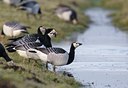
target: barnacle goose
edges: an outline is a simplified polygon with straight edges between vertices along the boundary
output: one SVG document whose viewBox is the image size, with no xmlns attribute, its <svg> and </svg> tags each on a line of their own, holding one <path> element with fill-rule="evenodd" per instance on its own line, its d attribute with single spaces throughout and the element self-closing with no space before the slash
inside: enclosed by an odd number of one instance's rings
<svg viewBox="0 0 128 88">
<path fill-rule="evenodd" d="M 33 15 L 36 19 L 36 15 L 39 14 L 40 18 L 42 17 L 42 12 L 40 6 L 37 1 L 31 0 L 26 0 L 28 1 L 24 1 L 18 5 L 19 9 L 21 10 L 25 10 L 27 14 L 28 19 L 29 17 L 29 15 Z"/>
<path fill-rule="evenodd" d="M 3 57 L 6 61 L 8 65 L 14 65 L 14 63 L 10 57 L 8 55 L 5 50 L 3 45 L 0 43 L 0 57 Z"/>
<path fill-rule="evenodd" d="M 1 32 L 1 35 L 6 35 L 7 36 L 14 37 L 18 36 L 22 33 L 28 33 L 27 28 L 31 28 L 28 26 L 23 25 L 18 22 L 14 21 L 10 21 L 12 22 L 8 22 L 4 23 L 3 28 Z"/>
<path fill-rule="evenodd" d="M 19 45 L 26 44 L 32 42 L 36 42 L 40 43 L 46 47 L 52 47 L 51 40 L 52 37 L 56 37 L 57 33 L 55 30 L 56 29 L 50 28 L 46 28 L 42 26 L 41 26 L 39 27 L 38 28 L 37 33 L 33 34 L 29 34 L 22 37 L 10 39 L 11 40 L 13 40 L 9 43 L 5 45 L 8 47 L 14 47 Z"/>
<path fill-rule="evenodd" d="M 27 54 L 32 57 L 30 58 L 37 58 L 38 56 L 38 58 L 46 63 L 46 67 L 48 70 L 48 63 L 51 63 L 53 66 L 53 71 L 55 71 L 55 66 L 60 66 L 67 65 L 73 62 L 75 55 L 75 49 L 79 46 L 83 44 L 76 42 L 74 42 L 71 44 L 70 51 L 69 53 L 63 49 L 61 48 L 52 48 L 54 47 L 46 48 L 39 48 L 33 49 L 29 49 L 26 51 L 30 53 Z"/>
<path fill-rule="evenodd" d="M 3 2 L 9 5 L 16 6 L 24 0 L 3 0 Z"/>
<path fill-rule="evenodd" d="M 73 24 L 77 24 L 77 14 L 75 10 L 68 6 L 60 4 L 61 5 L 57 5 L 59 6 L 55 9 L 55 13 L 60 19 L 64 19 L 63 20 L 72 22 Z"/>
<path fill-rule="evenodd" d="M 7 44 L 7 49 L 9 52 L 13 52 L 17 51 L 20 56 L 27 58 L 29 58 L 26 53 L 27 50 L 31 48 L 34 48 L 43 46 L 49 48 L 47 47 L 52 47 L 51 40 L 52 37 L 56 36 L 57 32 L 52 28 L 43 28 L 41 25 L 38 29 L 38 34 L 27 35 L 20 39 L 9 44 Z"/>
</svg>

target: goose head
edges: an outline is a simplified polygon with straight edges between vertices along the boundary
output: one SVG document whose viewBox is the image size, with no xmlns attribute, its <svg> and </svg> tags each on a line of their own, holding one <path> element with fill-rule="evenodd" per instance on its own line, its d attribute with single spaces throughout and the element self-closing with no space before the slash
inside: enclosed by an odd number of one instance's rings
<svg viewBox="0 0 128 88">
<path fill-rule="evenodd" d="M 45 34 L 49 36 L 50 38 L 55 37 L 56 37 L 57 33 L 55 29 L 51 28 L 47 28 L 49 29 L 46 29 Z"/>
<path fill-rule="evenodd" d="M 51 28 L 46 28 L 42 26 L 41 25 L 38 29 L 38 34 L 44 35 L 48 35 L 50 38 L 55 37 L 56 37 L 57 33 L 55 29 Z"/>
<path fill-rule="evenodd" d="M 82 43 L 74 42 L 73 41 L 72 45 L 75 49 L 76 48 L 82 45 Z"/>
<path fill-rule="evenodd" d="M 37 33 L 43 35 L 45 34 L 46 28 L 42 27 L 44 26 L 39 26 L 38 29 Z"/>
</svg>

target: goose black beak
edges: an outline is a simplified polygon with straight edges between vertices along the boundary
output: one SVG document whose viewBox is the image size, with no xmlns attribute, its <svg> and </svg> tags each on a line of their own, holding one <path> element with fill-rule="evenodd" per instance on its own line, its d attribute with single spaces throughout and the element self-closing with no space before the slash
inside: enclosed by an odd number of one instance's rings
<svg viewBox="0 0 128 88">
<path fill-rule="evenodd" d="M 56 37 L 57 36 L 57 32 L 52 34 L 55 36 Z"/>
<path fill-rule="evenodd" d="M 79 45 L 82 45 L 82 43 L 79 43 Z"/>
</svg>

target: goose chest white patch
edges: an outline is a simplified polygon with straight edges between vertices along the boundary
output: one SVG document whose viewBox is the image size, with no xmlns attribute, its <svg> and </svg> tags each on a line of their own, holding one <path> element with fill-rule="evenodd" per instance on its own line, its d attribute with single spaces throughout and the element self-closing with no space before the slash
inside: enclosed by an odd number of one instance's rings
<svg viewBox="0 0 128 88">
<path fill-rule="evenodd" d="M 27 51 L 28 55 L 30 58 L 39 59 L 45 62 L 47 62 L 47 54 L 43 53 L 41 53 L 43 52 L 36 49 L 28 49 Z"/>
<path fill-rule="evenodd" d="M 21 56 L 25 58 L 29 58 L 26 52 L 26 51 L 21 50 L 17 50 L 17 53 Z"/>
<path fill-rule="evenodd" d="M 12 36 L 13 32 L 12 34 L 12 28 L 5 25 L 3 25 L 3 32 L 8 36 Z"/>
</svg>

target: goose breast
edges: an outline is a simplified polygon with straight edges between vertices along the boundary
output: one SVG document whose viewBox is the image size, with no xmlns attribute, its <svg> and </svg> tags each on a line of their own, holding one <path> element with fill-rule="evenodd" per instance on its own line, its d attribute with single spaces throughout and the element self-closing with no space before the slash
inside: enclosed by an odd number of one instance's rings
<svg viewBox="0 0 128 88">
<path fill-rule="evenodd" d="M 50 62 L 52 64 L 56 66 L 59 66 L 66 65 L 68 61 L 69 56 L 67 52 L 63 53 L 56 53 L 52 52 L 54 53 L 49 53 L 47 59 L 48 57 L 48 62 Z"/>
</svg>

